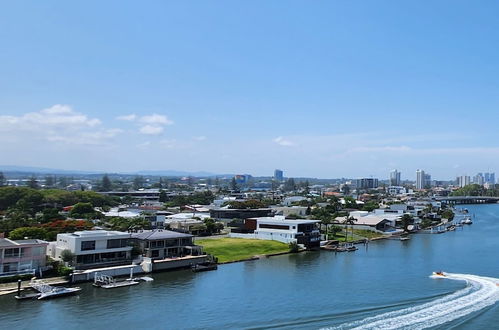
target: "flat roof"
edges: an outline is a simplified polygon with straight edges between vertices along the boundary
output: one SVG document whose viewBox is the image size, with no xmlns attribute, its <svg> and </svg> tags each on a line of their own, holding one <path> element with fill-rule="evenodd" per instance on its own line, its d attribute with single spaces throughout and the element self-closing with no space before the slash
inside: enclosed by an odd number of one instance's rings
<svg viewBox="0 0 499 330">
<path fill-rule="evenodd" d="M 131 234 L 133 239 L 134 238 L 144 240 L 156 240 L 176 238 L 188 238 L 193 237 L 193 235 L 176 232 L 167 230 L 158 229 L 156 230 L 145 230 L 134 233 Z"/>
</svg>

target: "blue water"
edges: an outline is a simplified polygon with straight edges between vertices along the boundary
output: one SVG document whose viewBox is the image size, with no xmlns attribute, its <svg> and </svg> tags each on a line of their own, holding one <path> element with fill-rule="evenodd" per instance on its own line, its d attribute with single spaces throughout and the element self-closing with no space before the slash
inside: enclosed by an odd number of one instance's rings
<svg viewBox="0 0 499 330">
<path fill-rule="evenodd" d="M 317 329 L 339 326 L 345 328 L 352 327 L 355 321 L 432 302 L 465 288 L 474 289 L 464 281 L 431 279 L 429 275 L 435 270 L 492 277 L 499 277 L 499 264 L 496 254 L 499 247 L 499 205 L 466 206 L 475 217 L 473 225 L 440 235 L 419 234 L 411 236 L 411 240 L 405 242 L 390 240 L 374 242 L 352 253 L 312 252 L 274 257 L 256 261 L 223 265 L 217 271 L 195 274 L 189 271 L 179 271 L 153 274 L 155 281 L 137 286 L 112 290 L 97 289 L 88 284 L 81 285 L 85 290 L 78 296 L 46 301 L 30 301 L 18 302 L 11 296 L 0 296 L 0 329 L 61 329 L 65 328 L 80 329 L 138 328 L 161 329 L 231 329 L 240 328 Z M 434 327 L 438 329 L 494 329 L 499 323 L 498 304 L 494 304 Z M 410 322 L 397 325 L 411 330 L 415 325 Z M 471 293 L 463 293 L 465 299 L 472 299 Z M 452 307 L 452 302 L 445 302 L 446 306 Z"/>
</svg>

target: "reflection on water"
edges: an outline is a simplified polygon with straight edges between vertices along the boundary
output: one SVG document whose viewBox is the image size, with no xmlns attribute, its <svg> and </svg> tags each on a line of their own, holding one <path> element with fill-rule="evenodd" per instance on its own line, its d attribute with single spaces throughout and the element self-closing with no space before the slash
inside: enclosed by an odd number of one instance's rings
<svg viewBox="0 0 499 330">
<path fill-rule="evenodd" d="M 499 244 L 496 239 L 499 228 L 499 205 L 468 206 L 471 213 L 476 213 L 474 224 L 457 231 L 438 235 L 415 235 L 407 242 L 392 240 L 373 242 L 353 253 L 313 252 L 273 257 L 255 261 L 222 265 L 216 272 L 194 273 L 187 270 L 152 274 L 156 281 L 132 287 L 108 290 L 94 288 L 89 284 L 83 284 L 83 292 L 78 296 L 42 302 L 38 301 L 16 302 L 11 295 L 0 297 L 0 328 L 54 328 L 96 329 L 117 328 L 185 329 L 256 328 L 309 328 L 313 329 L 350 324 L 406 308 L 413 308 L 465 289 L 466 285 L 463 281 L 439 281 L 427 277 L 432 271 L 442 269 L 449 272 L 494 277 L 499 276 L 499 265 L 495 254 Z M 493 305 L 442 325 L 443 329 L 451 326 L 459 328 L 489 329 L 499 321 L 497 306 Z"/>
</svg>

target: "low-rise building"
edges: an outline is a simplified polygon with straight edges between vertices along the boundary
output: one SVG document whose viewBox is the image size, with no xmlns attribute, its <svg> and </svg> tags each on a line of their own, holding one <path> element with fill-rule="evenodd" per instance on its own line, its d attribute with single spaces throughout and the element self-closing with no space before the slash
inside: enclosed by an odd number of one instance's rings
<svg viewBox="0 0 499 330">
<path fill-rule="evenodd" d="M 319 220 L 293 220 L 287 219 L 283 216 L 276 216 L 274 217 L 270 217 L 250 218 L 245 220 L 243 229 L 239 230 L 234 230 L 230 234 L 231 237 L 251 238 L 266 240 L 274 240 L 286 243 L 294 242 L 295 243 L 301 244 L 308 248 L 315 248 L 320 246 L 320 233 L 317 227 Z"/>
<path fill-rule="evenodd" d="M 143 230 L 131 234 L 132 238 L 137 244 L 145 257 L 153 259 L 162 259 L 178 257 L 182 257 L 190 255 L 196 256 L 202 254 L 202 249 L 200 246 L 196 246 L 193 242 L 193 235 L 166 230 L 157 229 L 155 230 Z"/>
<path fill-rule="evenodd" d="M 131 251 L 132 249 L 131 240 L 131 234 L 126 232 L 99 230 L 92 230 L 88 231 L 79 231 L 72 233 L 57 234 L 57 242 L 50 242 L 47 253 L 50 257 L 60 260 L 62 251 L 68 250 L 75 255 L 75 259 L 73 263 L 76 269 L 83 269 L 126 264 L 131 263 L 132 259 Z"/>
<path fill-rule="evenodd" d="M 241 219 L 245 219 L 259 217 L 269 217 L 273 215 L 273 210 L 269 208 L 247 209 L 237 209 L 221 208 L 219 209 L 214 209 L 210 210 L 210 217 L 219 220 L 226 220 Z"/>
<path fill-rule="evenodd" d="M 4 238 L 0 238 L 0 276 L 7 276 L 28 273 L 39 273 L 45 269 L 46 265 L 46 250 L 49 243 L 41 240 L 12 240 Z"/>
</svg>

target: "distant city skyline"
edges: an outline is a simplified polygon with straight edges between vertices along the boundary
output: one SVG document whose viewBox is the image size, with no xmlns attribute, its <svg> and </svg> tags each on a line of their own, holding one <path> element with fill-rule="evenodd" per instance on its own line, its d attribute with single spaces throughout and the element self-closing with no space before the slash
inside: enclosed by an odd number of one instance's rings
<svg viewBox="0 0 499 330">
<path fill-rule="evenodd" d="M 499 23 L 495 16 L 499 4 L 490 0 L 480 5 L 446 0 L 437 3 L 425 1 L 409 3 L 370 2 L 287 2 L 285 11 L 279 3 L 267 2 L 251 3 L 224 1 L 204 3 L 150 1 L 147 5 L 130 2 L 110 2 L 60 3 L 29 1 L 3 3 L 0 13 L 2 37 L 0 96 L 0 153 L 3 164 L 105 172 L 130 172 L 166 169 L 220 173 L 250 173 L 256 176 L 271 176 L 275 168 L 282 168 L 288 177 L 347 178 L 375 177 L 385 181 L 391 169 L 398 168 L 404 180 L 415 180 L 417 168 L 426 169 L 435 179 L 452 180 L 459 176 L 499 170 L 499 134 L 495 126 L 499 119 L 499 59 L 496 55 Z"/>
</svg>

